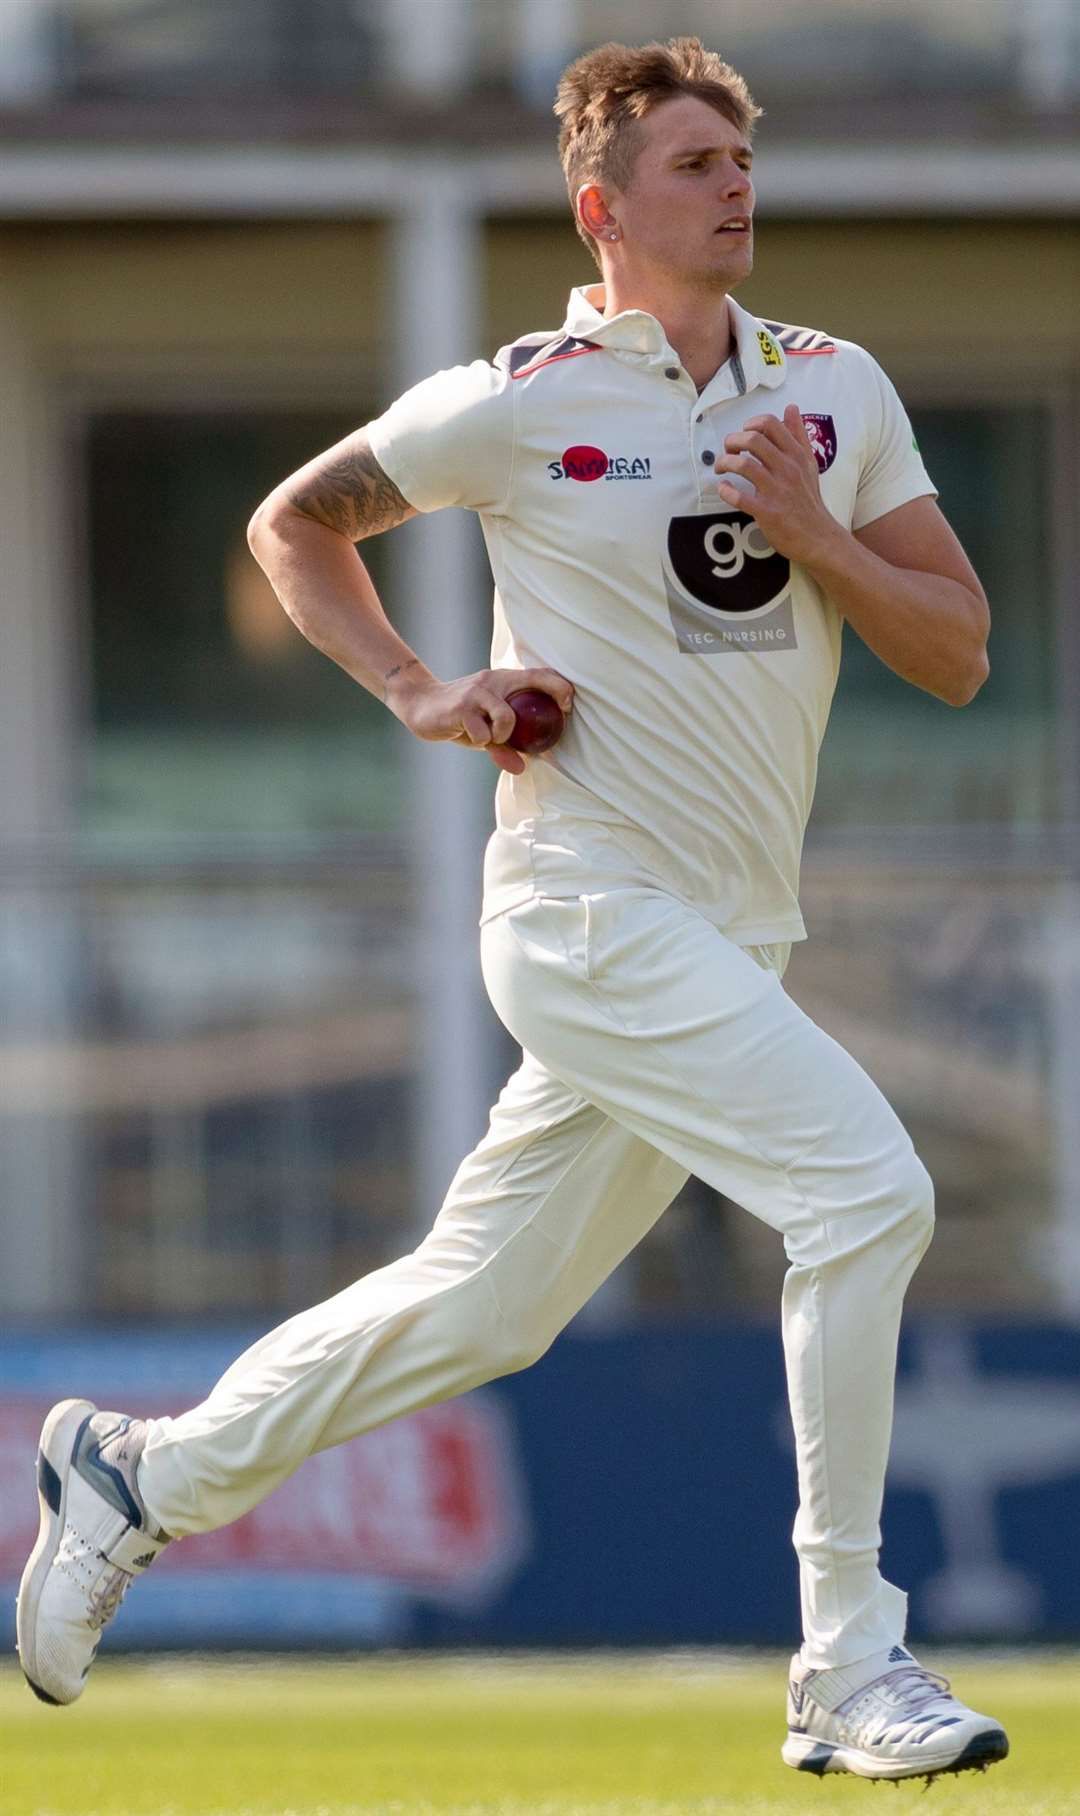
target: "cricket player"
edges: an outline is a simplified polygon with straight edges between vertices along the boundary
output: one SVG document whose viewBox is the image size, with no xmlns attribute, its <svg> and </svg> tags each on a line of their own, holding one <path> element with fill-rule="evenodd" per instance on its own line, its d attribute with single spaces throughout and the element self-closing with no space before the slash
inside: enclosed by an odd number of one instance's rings
<svg viewBox="0 0 1080 1816">
<path fill-rule="evenodd" d="M 18 1640 L 23 1670 L 42 1699 L 64 1705 L 79 1697 L 102 1631 L 131 1583 L 170 1541 L 236 1520 L 316 1451 L 536 1360 L 694 1173 L 781 1233 L 788 1261 L 781 1315 L 800 1497 L 793 1535 L 801 1582 L 802 1646 L 791 1662 L 784 1761 L 803 1772 L 894 1779 L 987 1767 L 1009 1750 L 1001 1725 L 961 1704 L 905 1647 L 906 1595 L 879 1575 L 880 1522 L 902 1297 L 933 1229 L 932 1185 L 895 1113 L 856 1062 L 792 1002 L 781 983 L 792 942 L 806 937 L 797 897 L 800 853 L 846 622 L 894 672 L 954 706 L 969 702 L 987 676 L 988 603 L 939 506 L 896 391 L 868 353 L 821 330 L 754 318 L 731 299 L 753 264 L 752 102 L 742 77 L 694 38 L 636 48 L 605 44 L 571 65 L 557 90 L 561 155 L 578 232 L 599 265 L 601 282 L 573 291 L 562 330 L 527 334 L 494 358 L 434 375 L 274 490 L 252 519 L 249 544 L 295 624 L 419 737 L 485 751 L 501 771 L 485 876 L 480 953 L 490 999 L 524 1054 L 417 1251 L 285 1322 L 236 1361 L 202 1403 L 177 1418 L 141 1420 L 68 1399 L 50 1412 L 39 1445 L 40 1536 L 19 1591 Z M 496 582 L 492 667 L 464 678 L 437 678 L 392 629 L 354 545 L 413 516 L 453 505 L 479 512 Z M 526 685 L 549 692 L 568 716 L 552 753 L 529 761 L 506 745 L 515 720 L 506 696 Z"/>
</svg>

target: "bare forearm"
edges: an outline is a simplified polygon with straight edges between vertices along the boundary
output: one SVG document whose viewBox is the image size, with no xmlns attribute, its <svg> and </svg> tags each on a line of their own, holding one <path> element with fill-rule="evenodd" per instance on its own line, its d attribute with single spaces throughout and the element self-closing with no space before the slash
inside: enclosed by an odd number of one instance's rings
<svg viewBox="0 0 1080 1816">
<path fill-rule="evenodd" d="M 770 414 L 749 418 L 741 430 L 725 436 L 716 489 L 727 504 L 750 512 L 773 548 L 801 564 L 882 661 L 906 680 L 957 706 L 968 703 L 986 678 L 989 609 L 976 573 L 932 497 L 920 495 L 875 519 L 853 535 L 830 515 L 822 498 L 817 459 L 798 405 L 787 405 L 782 420 Z"/>
<path fill-rule="evenodd" d="M 419 738 L 433 742 L 453 741 L 485 752 L 500 770 L 521 775 L 526 759 L 506 744 L 517 720 L 509 699 L 519 690 L 535 687 L 552 695 L 565 715 L 573 709 L 573 687 L 567 679 L 551 669 L 486 670 L 448 682 L 438 681 L 392 627 L 353 543 L 407 521 L 416 511 L 374 457 L 367 430 L 358 430 L 299 470 L 259 506 L 248 527 L 248 543 L 283 606 L 306 638 L 379 699 Z"/>
<path fill-rule="evenodd" d="M 398 679 L 431 680 L 430 672 L 388 620 L 366 567 L 346 535 L 284 506 L 255 518 L 249 532 L 249 546 L 287 613 L 305 637 L 370 692 L 386 702 Z"/>
<path fill-rule="evenodd" d="M 813 554 L 803 562 L 815 580 L 876 655 L 904 679 L 957 706 L 969 703 L 989 672 L 985 651 L 989 618 L 982 598 L 955 578 L 891 565 L 838 525 L 822 545 L 820 554 Z"/>
<path fill-rule="evenodd" d="M 373 456 L 366 430 L 358 430 L 313 460 L 276 488 L 254 514 L 248 529 L 248 543 L 284 608 L 305 637 L 402 717 L 398 693 L 435 678 L 389 623 L 367 570 L 353 544 L 397 525 L 416 513 Z"/>
</svg>

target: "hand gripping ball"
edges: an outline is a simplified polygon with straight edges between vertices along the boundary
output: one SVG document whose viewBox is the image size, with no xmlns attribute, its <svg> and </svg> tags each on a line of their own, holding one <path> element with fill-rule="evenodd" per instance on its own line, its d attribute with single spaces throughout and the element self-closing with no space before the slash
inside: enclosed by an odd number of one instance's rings
<svg viewBox="0 0 1080 1816">
<path fill-rule="evenodd" d="M 561 736 L 565 721 L 561 709 L 552 696 L 538 689 L 519 689 L 507 697 L 507 702 L 515 711 L 515 725 L 506 742 L 510 747 L 527 756 L 537 756 L 552 748 Z"/>
</svg>

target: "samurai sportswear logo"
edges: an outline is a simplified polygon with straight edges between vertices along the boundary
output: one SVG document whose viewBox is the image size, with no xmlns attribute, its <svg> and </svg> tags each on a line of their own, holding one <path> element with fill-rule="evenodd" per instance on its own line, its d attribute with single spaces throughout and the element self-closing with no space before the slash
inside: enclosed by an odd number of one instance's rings
<svg viewBox="0 0 1080 1816">
<path fill-rule="evenodd" d="M 717 654 L 740 650 L 777 652 L 797 647 L 790 584 L 790 560 L 773 548 L 753 516 L 737 511 L 674 517 L 669 526 L 664 573 L 669 609 L 679 648 L 686 653 Z"/>
<path fill-rule="evenodd" d="M 651 480 L 651 461 L 649 457 L 610 456 L 600 449 L 589 445 L 578 445 L 566 449 L 560 461 L 549 461 L 547 469 L 551 480 L 567 478 L 583 483 L 601 480 Z"/>
</svg>

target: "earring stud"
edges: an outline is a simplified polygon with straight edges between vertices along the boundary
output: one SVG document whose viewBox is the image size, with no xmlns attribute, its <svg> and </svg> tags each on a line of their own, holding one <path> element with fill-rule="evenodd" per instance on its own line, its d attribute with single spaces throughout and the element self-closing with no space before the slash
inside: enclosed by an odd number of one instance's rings
<svg viewBox="0 0 1080 1816">
<path fill-rule="evenodd" d="M 609 240 L 616 241 L 619 237 L 617 232 L 611 232 L 609 235 Z"/>
</svg>

